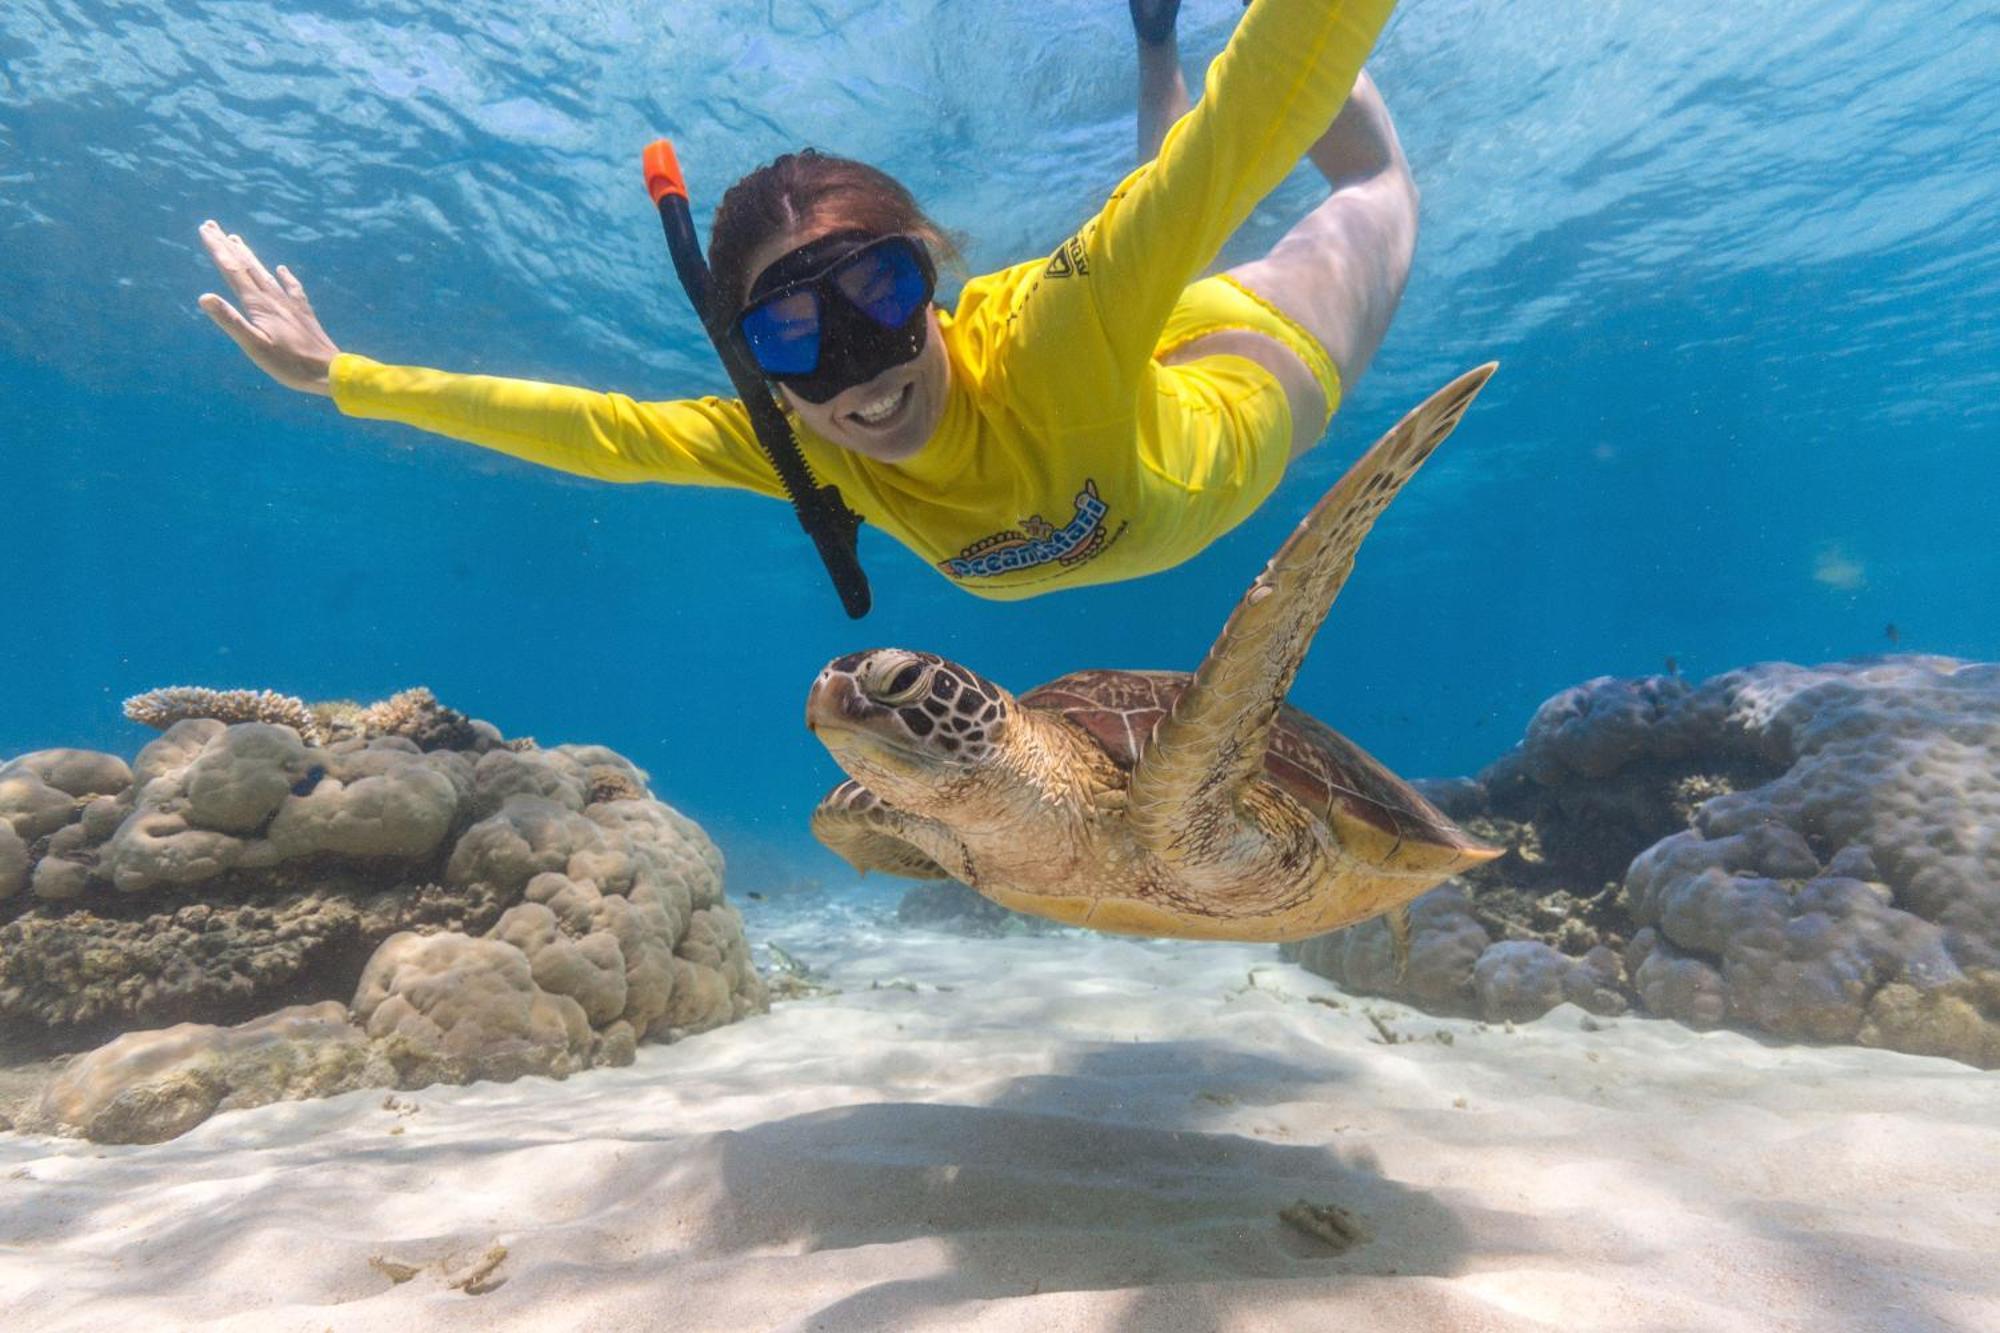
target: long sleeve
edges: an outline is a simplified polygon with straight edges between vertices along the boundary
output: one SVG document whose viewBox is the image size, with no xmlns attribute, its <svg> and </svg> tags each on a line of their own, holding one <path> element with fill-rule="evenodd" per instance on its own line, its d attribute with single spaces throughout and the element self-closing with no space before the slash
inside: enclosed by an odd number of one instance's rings
<svg viewBox="0 0 2000 1333">
<path fill-rule="evenodd" d="M 1168 134 L 1157 157 L 1130 175 L 1078 235 L 1059 249 L 1020 304 L 1009 378 L 1018 389 L 1046 376 L 1051 384 L 1098 395 L 1131 382 L 1144 366 L 1176 301 L 1260 200 L 1287 175 L 1338 114 L 1392 8 L 1395 0 L 1254 0 L 1224 52 L 1209 67 L 1203 98 Z"/>
<path fill-rule="evenodd" d="M 502 452 L 535 464 L 607 481 L 732 486 L 772 496 L 783 495 L 771 466 L 760 451 L 746 411 L 740 401 L 711 398 L 645 404 L 624 396 L 531 381 L 386 365 L 349 353 L 336 358 L 330 372 L 332 395 L 339 410 L 348 416 L 393 421 Z"/>
</svg>

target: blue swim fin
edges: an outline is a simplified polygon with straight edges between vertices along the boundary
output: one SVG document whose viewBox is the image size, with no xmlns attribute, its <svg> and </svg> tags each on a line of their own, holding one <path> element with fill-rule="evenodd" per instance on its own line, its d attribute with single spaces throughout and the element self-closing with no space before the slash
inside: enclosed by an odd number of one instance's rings
<svg viewBox="0 0 2000 1333">
<path fill-rule="evenodd" d="M 1180 0 L 1128 0 L 1133 26 L 1140 40 L 1150 45 L 1162 44 L 1174 35 Z"/>
</svg>

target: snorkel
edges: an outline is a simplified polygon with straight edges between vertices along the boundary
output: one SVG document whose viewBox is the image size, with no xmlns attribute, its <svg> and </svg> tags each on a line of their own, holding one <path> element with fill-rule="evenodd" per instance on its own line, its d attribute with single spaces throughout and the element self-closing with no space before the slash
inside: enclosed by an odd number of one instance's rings
<svg viewBox="0 0 2000 1333">
<path fill-rule="evenodd" d="M 644 149 L 643 164 L 648 191 L 659 212 L 675 271 L 749 416 L 754 432 L 801 524 L 814 543 L 849 617 L 859 619 L 871 609 L 871 591 L 856 551 L 861 516 L 847 507 L 837 487 L 819 484 L 800 451 L 790 425 L 774 399 L 762 373 L 735 325 L 712 319 L 709 272 L 695 233 L 685 182 L 671 142 L 661 138 Z"/>
</svg>

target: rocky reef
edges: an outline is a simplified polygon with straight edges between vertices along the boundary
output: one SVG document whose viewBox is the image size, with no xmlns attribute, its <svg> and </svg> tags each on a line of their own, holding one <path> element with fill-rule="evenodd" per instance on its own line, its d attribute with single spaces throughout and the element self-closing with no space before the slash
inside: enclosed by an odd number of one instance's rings
<svg viewBox="0 0 2000 1333">
<path fill-rule="evenodd" d="M 899 924 L 982 938 L 998 937 L 1014 933 L 1049 934 L 1064 928 L 1049 921 L 1000 906 L 963 883 L 947 880 L 916 884 L 906 891 L 898 903 L 897 918 Z"/>
<path fill-rule="evenodd" d="M 133 699 L 127 713 L 164 731 L 132 760 L 81 750 L 43 750 L 0 765 L 0 1032 L 12 1059 L 107 1044 L 70 1062 L 22 1122 L 110 1141 L 149 1141 L 179 1133 L 217 1109 L 357 1088 L 553 1074 L 630 1061 L 640 1040 L 670 1040 L 759 1011 L 767 1004 L 736 911 L 724 901 L 722 856 L 698 826 L 650 795 L 645 773 L 605 747 L 516 742 L 414 690 L 374 705 L 314 705 L 268 692 L 175 689 Z"/>
<path fill-rule="evenodd" d="M 1525 1020 L 1566 1001 L 1603 1015 L 1633 1009 L 1705 1028 L 1724 1025 L 1785 1039 L 1866 1044 L 2000 1068 L 2000 665 L 1904 654 L 1810 667 L 1759 663 L 1695 684 L 1677 676 L 1593 679 L 1545 701 L 1515 749 L 1472 779 L 1428 784 L 1427 795 L 1509 855 L 1413 903 L 1412 956 L 1400 975 L 1379 920 L 1288 947 L 1288 954 L 1353 991 L 1393 996 L 1439 1012 Z"/>
</svg>

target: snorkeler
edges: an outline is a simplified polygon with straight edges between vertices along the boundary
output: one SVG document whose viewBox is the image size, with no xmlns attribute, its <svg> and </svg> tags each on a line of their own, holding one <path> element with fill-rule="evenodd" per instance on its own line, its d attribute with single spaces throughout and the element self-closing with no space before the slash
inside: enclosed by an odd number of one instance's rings
<svg viewBox="0 0 2000 1333">
<path fill-rule="evenodd" d="M 781 399 L 811 469 L 857 510 L 969 592 L 1002 600 L 1149 574 L 1185 561 L 1252 513 L 1277 485 L 1289 460 L 1318 442 L 1341 398 L 1375 353 L 1402 292 L 1415 247 L 1417 195 L 1386 107 L 1362 67 L 1394 0 L 1256 0 L 1208 72 L 1204 98 L 1190 110 L 1173 31 L 1179 0 L 1129 0 L 1140 54 L 1140 165 L 1086 224 L 1047 256 L 968 280 L 953 312 L 933 305 L 939 258 L 952 259 L 952 246 L 899 183 L 868 165 L 806 149 L 755 170 L 726 192 L 714 216 L 709 251 L 711 321 L 737 330 Z M 712 398 L 652 403 L 564 386 L 381 364 L 335 347 L 288 268 L 269 272 L 239 237 L 205 222 L 200 235 L 242 307 L 206 293 L 199 305 L 269 375 L 291 388 L 330 395 L 347 416 L 398 421 L 561 470 L 611 481 L 723 485 L 782 495 L 741 401 Z M 1333 192 L 1264 257 L 1197 281 L 1229 236 L 1303 154 L 1327 177 Z"/>
</svg>

